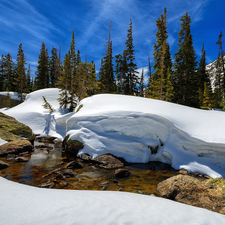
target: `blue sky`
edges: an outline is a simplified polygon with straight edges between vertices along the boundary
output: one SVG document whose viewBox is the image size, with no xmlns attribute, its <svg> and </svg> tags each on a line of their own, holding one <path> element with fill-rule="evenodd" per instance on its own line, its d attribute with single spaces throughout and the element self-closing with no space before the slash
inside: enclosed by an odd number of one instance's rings
<svg viewBox="0 0 225 225">
<path fill-rule="evenodd" d="M 133 36 L 135 49 L 136 63 L 140 69 L 147 66 L 147 52 L 149 52 L 152 61 L 153 45 L 156 40 L 155 35 L 157 30 L 155 21 L 163 14 L 164 7 L 167 7 L 168 23 L 168 38 L 173 58 L 178 46 L 177 40 L 180 27 L 180 18 L 188 11 L 192 19 L 191 30 L 193 37 L 194 47 L 198 56 L 200 57 L 203 41 L 205 45 L 207 64 L 217 58 L 218 49 L 215 44 L 221 31 L 225 34 L 225 18 L 224 14 L 225 4 L 225 0 L 56 0 L 0 0 L 0 54 L 6 55 L 9 52 L 15 60 L 16 58 L 19 44 L 22 43 L 27 62 L 31 64 L 31 71 L 34 76 L 42 42 L 44 41 L 50 54 L 53 45 L 58 49 L 61 41 L 62 55 L 62 59 L 69 48 L 73 28 L 75 32 L 76 50 L 80 49 L 82 61 L 84 61 L 86 51 L 88 61 L 95 61 L 97 71 L 100 67 L 100 63 L 105 51 L 105 45 L 108 34 L 109 24 L 112 19 L 112 27 L 111 31 L 113 50 L 113 55 L 122 53 L 125 48 L 126 37 L 129 26 L 130 19 L 132 19 L 133 25 Z"/>
</svg>

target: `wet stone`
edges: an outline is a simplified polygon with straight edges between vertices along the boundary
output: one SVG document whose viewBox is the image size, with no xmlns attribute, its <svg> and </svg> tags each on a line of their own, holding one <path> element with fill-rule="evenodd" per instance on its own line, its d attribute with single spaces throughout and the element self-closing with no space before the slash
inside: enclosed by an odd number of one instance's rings
<svg viewBox="0 0 225 225">
<path fill-rule="evenodd" d="M 19 156 L 20 157 L 16 157 L 15 160 L 18 162 L 27 162 L 29 159 L 27 157 L 23 157 Z"/>
<path fill-rule="evenodd" d="M 38 186 L 38 187 L 45 188 L 53 188 L 55 184 L 53 183 L 55 182 L 50 182 L 46 183 L 43 183 L 39 185 Z"/>
<path fill-rule="evenodd" d="M 66 168 L 71 169 L 79 169 L 83 168 L 82 164 L 76 161 L 73 161 L 71 162 L 66 165 Z"/>
<path fill-rule="evenodd" d="M 0 170 L 3 169 L 4 169 L 10 166 L 9 164 L 5 163 L 5 162 L 0 160 Z"/>
<path fill-rule="evenodd" d="M 67 178 L 76 177 L 77 174 L 72 171 L 65 171 L 67 172 L 63 172 L 63 176 Z"/>
<path fill-rule="evenodd" d="M 117 169 L 115 172 L 115 176 L 119 178 L 122 178 L 130 176 L 131 173 L 126 169 Z"/>
<path fill-rule="evenodd" d="M 106 182 L 101 182 L 101 185 L 104 191 L 105 190 L 108 188 L 109 184 L 109 182 L 105 181 Z"/>
<path fill-rule="evenodd" d="M 16 156 L 15 154 L 8 154 L 6 157 L 7 162 L 8 161 L 12 161 L 15 160 Z"/>
</svg>

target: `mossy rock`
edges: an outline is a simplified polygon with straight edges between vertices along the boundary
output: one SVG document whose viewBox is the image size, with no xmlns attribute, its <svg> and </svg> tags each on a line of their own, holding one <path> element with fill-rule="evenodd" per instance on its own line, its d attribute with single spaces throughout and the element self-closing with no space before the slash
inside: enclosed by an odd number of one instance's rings
<svg viewBox="0 0 225 225">
<path fill-rule="evenodd" d="M 69 139 L 69 135 L 67 135 L 64 139 L 62 143 L 62 152 L 64 152 L 70 154 L 72 156 L 76 157 L 80 149 L 82 149 L 84 147 L 83 143 L 77 140 L 73 140 Z"/>
<path fill-rule="evenodd" d="M 26 125 L 19 122 L 14 118 L 4 114 L 0 112 L 0 138 L 7 141 L 29 140 L 30 140 L 35 137 L 30 127 L 26 126 Z"/>
</svg>

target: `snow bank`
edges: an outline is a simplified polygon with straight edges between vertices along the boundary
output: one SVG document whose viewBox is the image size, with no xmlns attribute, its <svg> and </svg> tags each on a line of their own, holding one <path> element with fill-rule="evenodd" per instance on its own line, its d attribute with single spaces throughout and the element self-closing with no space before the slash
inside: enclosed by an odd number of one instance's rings
<svg viewBox="0 0 225 225">
<path fill-rule="evenodd" d="M 3 140 L 0 138 L 0 145 L 7 143 L 7 141 Z"/>
<path fill-rule="evenodd" d="M 87 153 L 95 157 L 109 152 L 125 159 L 130 162 L 135 162 L 144 163 L 150 161 L 159 161 L 171 164 L 176 169 L 184 168 L 191 172 L 199 172 L 214 177 L 225 176 L 225 140 L 224 136 L 225 126 L 225 113 L 216 111 L 205 111 L 162 101 L 130 96 L 104 94 L 90 97 L 81 101 L 82 107 L 79 112 L 71 116 L 67 121 L 67 129 L 71 139 L 76 139 L 84 142 L 84 148 L 79 154 Z"/>
<path fill-rule="evenodd" d="M 7 96 L 8 94 L 9 93 L 11 99 L 20 101 L 20 97 L 18 97 L 18 92 L 9 92 L 11 91 L 7 92 L 0 92 L 0 95 L 4 95 Z M 24 95 L 26 95 L 25 93 Z"/>
<path fill-rule="evenodd" d="M 27 125 L 32 129 L 35 134 L 46 135 L 50 135 L 58 137 L 61 140 L 65 134 L 65 124 L 66 123 L 62 124 L 62 118 L 67 111 L 59 109 L 59 104 L 57 100 L 59 97 L 59 89 L 55 88 L 47 88 L 49 89 L 44 89 L 33 92 L 27 95 L 24 102 L 12 108 L 6 110 L 2 109 L 1 111 L 7 115 L 11 116 L 17 119 L 18 121 Z M 48 102 L 52 105 L 56 112 L 49 114 L 48 110 L 43 108 L 43 100 L 42 96 L 44 96 Z M 60 120 L 58 124 L 57 122 L 58 118 Z"/>
<path fill-rule="evenodd" d="M 96 224 L 100 225 L 115 224 L 132 224 L 136 225 L 151 224 L 169 225 L 180 224 L 184 225 L 188 224 L 209 225 L 220 225 L 225 223 L 225 216 L 208 210 L 190 206 L 172 201 L 160 198 L 137 194 L 129 193 L 105 191 L 84 191 L 62 190 L 51 190 L 32 187 L 12 182 L 0 177 L 0 218 L 1 224 L 14 225 L 12 224 L 53 225 L 59 225 L 64 224 L 69 225 Z"/>
</svg>

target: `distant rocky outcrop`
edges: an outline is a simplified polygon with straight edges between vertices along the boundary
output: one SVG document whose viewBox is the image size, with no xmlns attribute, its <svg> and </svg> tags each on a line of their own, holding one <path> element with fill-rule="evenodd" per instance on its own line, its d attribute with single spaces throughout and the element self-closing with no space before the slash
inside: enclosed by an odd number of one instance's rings
<svg viewBox="0 0 225 225">
<path fill-rule="evenodd" d="M 212 211 L 219 212 L 225 214 L 225 179 L 221 178 L 213 179 L 209 179 L 202 181 L 196 178 L 186 175 L 178 175 L 167 179 L 158 184 L 157 189 L 163 197 L 170 199 L 175 200 L 179 202 L 194 206 L 205 208 Z"/>
</svg>

